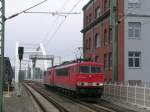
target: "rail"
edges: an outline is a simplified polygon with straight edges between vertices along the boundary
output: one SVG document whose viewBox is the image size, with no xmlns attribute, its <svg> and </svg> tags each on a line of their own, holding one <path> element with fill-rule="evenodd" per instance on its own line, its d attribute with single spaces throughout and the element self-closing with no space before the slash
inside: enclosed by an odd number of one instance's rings
<svg viewBox="0 0 150 112">
<path fill-rule="evenodd" d="M 27 90 L 29 95 L 33 96 L 32 97 L 36 102 L 40 109 L 44 112 L 46 112 L 46 110 L 42 104 L 41 103 L 36 97 L 24 83 L 24 86 Z"/>
<path fill-rule="evenodd" d="M 69 101 L 74 102 L 74 105 L 76 105 L 76 104 L 84 110 L 88 110 L 85 112 L 121 112 L 119 111 L 126 112 L 135 112 L 135 111 L 122 107 L 119 106 L 106 101 L 101 99 L 96 102 L 85 102 L 80 100 L 80 99 L 69 96 L 71 95 L 66 95 L 52 89 L 50 89 L 46 90 L 44 86 L 40 83 L 34 82 L 29 82 L 33 84 L 31 85 L 35 87 L 34 88 L 41 92 L 42 91 L 44 92 L 42 93 L 48 97 L 51 97 L 56 103 L 58 102 L 56 97 L 59 95 L 59 96 L 64 97 L 62 98 L 67 100 L 67 101 L 71 100 Z M 52 95 L 55 94 L 54 96 Z M 73 112 L 73 110 L 71 111 Z"/>
<path fill-rule="evenodd" d="M 60 95 L 63 97 L 64 97 L 68 100 L 70 100 L 74 102 L 78 105 L 79 105 L 79 107 L 83 108 L 83 109 L 88 111 L 86 112 L 117 112 L 113 110 L 105 107 L 103 106 L 98 105 L 94 104 L 81 101 L 77 99 L 63 94 L 58 94 Z M 42 85 L 36 82 L 33 82 L 37 84 L 33 85 L 35 84 L 30 84 L 31 87 L 37 91 L 43 96 L 43 94 L 45 98 L 48 99 L 50 98 L 51 99 L 56 103 L 56 106 L 60 105 L 59 108 L 60 106 L 61 108 L 61 104 L 57 103 L 57 101 L 53 98 L 49 96 L 52 96 L 47 93 L 50 92 L 44 89 Z M 58 93 L 59 92 L 56 93 L 57 95 Z M 69 112 L 68 109 L 67 111 Z"/>
<path fill-rule="evenodd" d="M 69 111 L 58 103 L 52 98 L 46 94 L 42 91 L 41 91 L 32 85 L 30 84 L 27 85 L 30 86 L 32 88 L 42 96 L 55 106 L 59 111 L 60 112 L 71 112 Z M 41 108 L 42 106 L 42 110 L 44 110 L 44 112 L 47 112 L 44 108 L 39 102 L 40 101 L 37 101 L 36 97 L 35 99 L 38 103 Z M 33 96 L 35 97 L 29 89 L 28 89 Z"/>
<path fill-rule="evenodd" d="M 66 98 L 71 100 L 71 101 L 75 102 L 80 105 L 84 108 L 89 108 L 91 110 L 98 112 L 121 112 L 119 111 L 126 112 L 133 112 L 135 111 L 122 107 L 120 107 L 111 103 L 101 99 L 99 101 L 99 99 L 95 102 L 90 103 L 83 101 L 80 100 L 80 99 L 72 97 L 72 96 L 61 93 L 56 92 L 56 94 L 60 95 Z M 37 84 L 35 85 L 37 85 L 42 88 L 43 86 L 42 87 L 41 83 L 33 82 Z M 54 92 L 56 91 L 52 91 L 50 92 Z"/>
</svg>

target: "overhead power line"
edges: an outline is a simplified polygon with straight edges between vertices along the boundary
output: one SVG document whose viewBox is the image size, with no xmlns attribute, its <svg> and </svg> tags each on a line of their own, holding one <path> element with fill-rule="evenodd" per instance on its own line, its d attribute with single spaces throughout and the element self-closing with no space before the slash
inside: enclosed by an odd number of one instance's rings
<svg viewBox="0 0 150 112">
<path fill-rule="evenodd" d="M 47 41 L 47 38 L 49 35 L 53 27 L 54 25 L 55 27 L 55 25 L 58 20 L 62 15 L 57 15 L 55 19 L 50 26 L 50 28 L 48 28 L 48 30 L 45 35 L 42 39 L 42 40 L 40 41 L 45 42 L 46 39 Z M 61 7 L 57 10 L 60 11 L 64 11 L 67 5 L 70 1 L 71 0 L 65 0 Z M 63 16 L 64 16 L 64 15 L 63 14 Z"/>
<path fill-rule="evenodd" d="M 39 3 L 28 8 L 18 13 L 14 14 L 11 16 L 10 16 L 4 20 L 6 20 L 11 19 L 23 13 L 24 13 L 29 10 L 35 8 L 35 7 L 40 5 L 46 2 L 47 1 L 49 0 L 45 0 L 40 2 Z"/>
<path fill-rule="evenodd" d="M 59 25 L 52 35 L 46 42 L 45 46 L 47 46 L 49 43 L 54 37 L 63 24 L 68 16 L 70 15 L 68 14 L 67 13 L 66 17 Z M 76 8 L 81 1 L 82 0 L 78 0 L 76 3 L 69 12 L 70 13 Z"/>
<path fill-rule="evenodd" d="M 54 16 L 57 15 L 64 15 L 64 16 L 68 14 L 82 14 L 79 12 L 32 12 L 26 11 L 23 13 L 30 13 L 34 14 L 32 13 L 39 14 L 50 14 Z"/>
<path fill-rule="evenodd" d="M 48 41 L 47 39 L 47 43 L 44 45 L 47 46 L 48 44 L 54 37 L 57 33 L 58 31 L 61 27 L 65 21 L 66 20 L 66 16 L 65 18 L 58 26 L 49 39 Z"/>
</svg>

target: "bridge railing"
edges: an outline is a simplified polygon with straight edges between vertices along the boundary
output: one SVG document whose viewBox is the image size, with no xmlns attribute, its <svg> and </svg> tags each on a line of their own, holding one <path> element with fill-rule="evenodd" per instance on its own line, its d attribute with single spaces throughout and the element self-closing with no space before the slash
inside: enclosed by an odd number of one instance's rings
<svg viewBox="0 0 150 112">
<path fill-rule="evenodd" d="M 139 87 L 139 85 L 119 84 L 105 83 L 104 88 L 104 97 L 108 97 L 112 98 L 111 97 L 124 102 L 135 105 L 146 108 L 150 108 L 150 87 L 140 85 Z"/>
</svg>

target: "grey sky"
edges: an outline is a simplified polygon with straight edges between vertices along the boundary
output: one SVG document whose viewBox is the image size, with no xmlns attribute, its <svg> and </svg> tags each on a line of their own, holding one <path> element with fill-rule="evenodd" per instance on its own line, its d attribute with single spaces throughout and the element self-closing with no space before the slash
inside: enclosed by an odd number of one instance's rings
<svg viewBox="0 0 150 112">
<path fill-rule="evenodd" d="M 18 41 L 26 43 L 39 43 L 41 42 L 45 44 L 47 53 L 49 54 L 53 54 L 57 56 L 62 56 L 64 60 L 65 59 L 71 59 L 75 57 L 74 55 L 74 51 L 76 47 L 78 47 L 82 45 L 82 35 L 80 32 L 81 28 L 82 30 L 83 22 L 83 16 L 82 14 L 78 15 L 70 15 L 70 16 L 66 18 L 65 22 L 63 23 L 61 27 L 58 31 L 55 36 L 52 36 L 61 22 L 64 21 L 65 17 L 60 17 L 48 15 L 38 14 L 21 14 L 21 15 L 17 17 L 10 20 L 6 21 L 6 25 L 5 50 L 5 55 L 11 57 L 11 59 L 14 59 L 15 55 L 15 42 Z M 69 12 L 74 6 L 77 2 L 79 0 L 47 0 L 49 1 L 31 10 L 32 11 L 58 11 Z M 23 10 L 43 0 L 6 0 L 6 17 Z M 89 1 L 87 0 L 81 0 L 80 4 L 75 8 L 73 12 L 82 12 L 82 7 Z"/>
</svg>

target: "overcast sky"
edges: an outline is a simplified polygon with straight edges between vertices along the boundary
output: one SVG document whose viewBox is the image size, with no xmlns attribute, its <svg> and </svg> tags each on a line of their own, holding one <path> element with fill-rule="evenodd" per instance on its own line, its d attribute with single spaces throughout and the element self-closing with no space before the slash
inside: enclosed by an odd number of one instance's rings
<svg viewBox="0 0 150 112">
<path fill-rule="evenodd" d="M 59 16 L 55 16 L 40 14 L 22 14 L 10 20 L 6 21 L 6 26 L 5 49 L 5 56 L 9 56 L 13 60 L 15 56 L 15 45 L 16 41 L 22 42 L 25 43 L 40 43 L 40 42 L 44 43 L 44 44 L 46 48 L 47 54 L 52 54 L 58 56 L 62 56 L 63 60 L 67 59 L 71 59 L 75 58 L 75 53 L 74 53 L 76 48 L 82 46 L 82 35 L 80 32 L 83 27 L 83 16 L 82 7 L 90 0 L 80 0 L 80 2 L 77 6 L 73 11 L 74 12 L 81 12 L 81 14 L 79 15 L 71 15 L 66 18 L 63 16 L 57 17 Z M 58 11 L 69 12 L 79 0 L 48 0 L 48 1 L 41 5 L 29 11 L 54 11 L 54 12 Z M 43 0 L 6 0 L 6 17 L 7 17 L 15 13 L 17 13 Z M 63 21 L 62 25 L 55 35 L 54 34 L 54 33 L 58 27 Z M 65 22 L 63 22 L 64 20 L 65 19 Z"/>
</svg>

